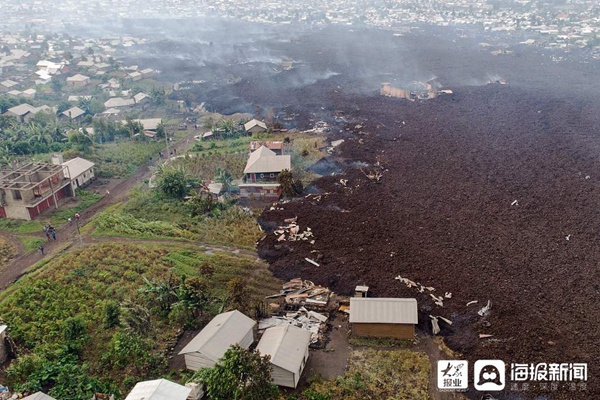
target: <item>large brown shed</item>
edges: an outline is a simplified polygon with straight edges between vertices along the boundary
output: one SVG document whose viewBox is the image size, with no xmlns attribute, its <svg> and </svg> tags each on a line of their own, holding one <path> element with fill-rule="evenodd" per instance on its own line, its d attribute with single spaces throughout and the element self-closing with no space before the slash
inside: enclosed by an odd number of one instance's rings
<svg viewBox="0 0 600 400">
<path fill-rule="evenodd" d="M 417 302 L 416 299 L 402 298 L 350 298 L 350 321 L 352 328 L 353 335 L 360 336 L 405 339 L 410 339 L 414 338 L 415 330 L 415 326 L 418 322 Z"/>
</svg>

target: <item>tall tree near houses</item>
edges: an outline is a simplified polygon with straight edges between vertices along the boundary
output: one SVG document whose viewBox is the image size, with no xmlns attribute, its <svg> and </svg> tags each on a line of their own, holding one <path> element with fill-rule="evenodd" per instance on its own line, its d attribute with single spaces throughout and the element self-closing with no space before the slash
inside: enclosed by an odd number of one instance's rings
<svg viewBox="0 0 600 400">
<path fill-rule="evenodd" d="M 279 395 L 277 386 L 272 383 L 271 372 L 270 356 L 263 356 L 256 350 L 252 351 L 233 344 L 214 367 L 198 370 L 190 381 L 203 383 L 208 397 L 212 399 L 245 400 L 268 400 L 277 399 Z"/>
</svg>

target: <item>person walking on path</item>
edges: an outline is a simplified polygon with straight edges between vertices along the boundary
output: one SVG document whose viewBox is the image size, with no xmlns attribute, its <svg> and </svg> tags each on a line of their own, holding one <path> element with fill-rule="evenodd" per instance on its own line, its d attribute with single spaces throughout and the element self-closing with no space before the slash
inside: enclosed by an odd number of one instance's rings
<svg viewBox="0 0 600 400">
<path fill-rule="evenodd" d="M 52 230 L 52 236 L 53 240 L 56 240 L 56 231 L 54 230 Z"/>
<path fill-rule="evenodd" d="M 40 252 L 41 250 L 42 255 L 44 255 L 44 246 L 43 245 L 39 247 Z"/>
</svg>

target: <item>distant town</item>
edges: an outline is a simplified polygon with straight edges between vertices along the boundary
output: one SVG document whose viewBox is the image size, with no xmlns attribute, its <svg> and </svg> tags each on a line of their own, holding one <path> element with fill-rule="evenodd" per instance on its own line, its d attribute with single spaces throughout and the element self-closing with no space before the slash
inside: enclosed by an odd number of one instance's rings
<svg viewBox="0 0 600 400">
<path fill-rule="evenodd" d="M 378 1 L 360 3 L 345 1 L 308 1 L 304 2 L 282 1 L 275 2 L 267 1 L 233 2 L 220 0 L 214 1 L 149 1 L 139 4 L 131 0 L 119 1 L 101 1 L 89 2 L 87 7 L 81 7 L 73 1 L 50 3 L 39 1 L 28 2 L 2 1 L 3 18 L 2 29 L 12 31 L 24 28 L 25 24 L 38 30 L 63 29 L 72 25 L 95 24 L 106 21 L 117 22 L 122 19 L 216 17 L 255 22 L 279 24 L 302 24 L 317 25 L 336 24 L 377 27 L 402 30 L 412 25 L 423 23 L 469 29 L 478 29 L 484 32 L 505 32 L 509 34 L 526 34 L 530 36 L 526 44 L 555 48 L 589 48 L 597 57 L 600 52 L 598 33 L 600 26 L 600 5 L 594 0 L 545 1 L 537 0 L 481 0 L 477 1 L 461 0 L 433 0 L 429 1 L 407 0 L 394 2 Z"/>
</svg>

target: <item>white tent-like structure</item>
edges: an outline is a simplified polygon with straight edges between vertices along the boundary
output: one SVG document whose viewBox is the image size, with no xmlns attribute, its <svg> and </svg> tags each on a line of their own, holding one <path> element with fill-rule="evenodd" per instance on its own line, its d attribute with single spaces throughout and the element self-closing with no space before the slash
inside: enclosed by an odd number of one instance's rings
<svg viewBox="0 0 600 400">
<path fill-rule="evenodd" d="M 158 380 L 145 381 L 137 383 L 125 399 L 126 400 L 186 400 L 192 389 L 178 384 L 165 379 L 156 379 Z"/>
<path fill-rule="evenodd" d="M 254 328 L 256 322 L 237 310 L 216 315 L 178 354 L 184 356 L 187 369 L 194 371 L 204 368 L 212 368 L 216 363 L 232 345 L 237 344 L 247 349 L 254 341 Z"/>
<path fill-rule="evenodd" d="M 267 355 L 271 357 L 270 361 L 273 367 L 272 374 L 272 378 L 274 383 L 280 386 L 296 388 L 308 358 L 309 354 L 309 347 L 311 335 L 310 331 L 291 325 L 273 327 L 266 329 L 260 341 L 256 347 L 262 356 Z"/>
</svg>

